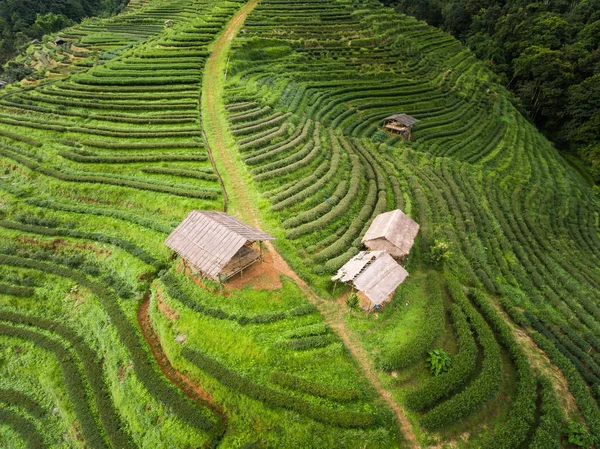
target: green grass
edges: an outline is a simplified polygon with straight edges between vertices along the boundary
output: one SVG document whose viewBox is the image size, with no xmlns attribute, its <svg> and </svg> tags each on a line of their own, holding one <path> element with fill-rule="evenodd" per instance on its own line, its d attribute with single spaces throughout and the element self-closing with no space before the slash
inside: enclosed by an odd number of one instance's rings
<svg viewBox="0 0 600 449">
<path fill-rule="evenodd" d="M 0 94 L 0 289 L 0 312 L 51 320 L 53 329 L 15 323 L 16 315 L 0 324 L 29 330 L 57 342 L 73 357 L 70 365 L 33 339 L 0 336 L 0 389 L 15 389 L 37 402 L 44 413 L 34 416 L 21 405 L 0 403 L 5 421 L 34 427 L 47 447 L 70 448 L 118 437 L 102 419 L 102 390 L 132 447 L 196 447 L 204 444 L 222 447 L 406 447 L 389 410 L 336 334 L 310 305 L 305 293 L 287 277 L 278 291 L 244 289 L 223 295 L 209 292 L 174 270 L 178 263 L 162 242 L 191 209 L 223 210 L 224 196 L 207 155 L 209 146 L 228 193 L 230 213 L 276 236 L 275 248 L 321 298 L 337 299 L 348 290 L 329 281 L 336 269 L 361 249 L 360 239 L 376 214 L 400 207 L 422 226 L 406 266 L 410 276 L 380 313 L 346 312 L 344 322 L 355 342 L 368 353 L 380 382 L 407 414 L 419 443 L 476 447 L 485 444 L 554 445 L 564 417 L 548 385 L 547 372 L 525 363 L 512 330 L 497 324 L 509 319 L 481 298 L 491 301 L 540 344 L 565 377 L 582 415 L 575 413 L 597 437 L 600 431 L 597 374 L 600 370 L 600 310 L 594 300 L 600 293 L 600 200 L 575 163 L 567 163 L 518 111 L 488 69 L 451 37 L 409 17 L 393 13 L 376 2 L 261 0 L 231 41 L 220 38 L 227 22 L 245 5 L 242 1 L 151 0 L 131 2 L 121 15 L 108 19 L 91 19 L 62 33 L 90 52 L 56 70 L 62 74 L 29 87 L 10 87 Z M 443 348 L 455 358 L 462 354 L 450 310 L 463 312 L 477 345 L 475 370 L 458 388 L 421 413 L 404 408 L 406 396 L 431 378 L 423 362 L 428 349 Z M 137 320 L 137 309 L 144 295 L 150 294 L 152 323 L 173 366 L 209 392 L 227 416 L 227 432 L 203 424 L 221 419 L 168 385 L 142 339 Z M 455 403 L 475 386 L 481 395 L 457 423 L 449 419 L 434 432 L 426 431 L 423 418 L 436 407 Z M 420 119 L 409 143 L 380 131 L 381 118 L 404 111 Z M 23 429 L 0 424 L 0 446 L 26 447 Z M 429 261 L 429 248 L 437 239 L 449 243 L 452 253 L 444 268 Z M 76 370 L 87 394 L 74 397 L 65 366 Z M 180 318 L 170 322 L 159 309 L 157 291 Z M 344 305 L 330 300 L 323 306 L 338 316 L 345 314 Z M 463 288 L 483 288 L 483 296 L 458 294 Z M 358 430 L 346 424 L 352 413 L 361 416 Z M 498 366 L 488 385 L 483 375 Z M 171 275 L 181 293 L 168 289 Z M 515 420 L 533 411 L 534 420 Z M 361 393 L 348 401 L 347 390 Z"/>
</svg>

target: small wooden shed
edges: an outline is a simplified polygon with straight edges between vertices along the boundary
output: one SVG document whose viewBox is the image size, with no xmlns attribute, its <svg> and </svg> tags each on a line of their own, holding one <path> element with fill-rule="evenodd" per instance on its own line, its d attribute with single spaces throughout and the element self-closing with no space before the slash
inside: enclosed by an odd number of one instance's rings
<svg viewBox="0 0 600 449">
<path fill-rule="evenodd" d="M 383 119 L 383 125 L 384 129 L 396 134 L 400 134 L 408 140 L 412 139 L 412 128 L 419 120 L 409 115 L 405 114 L 395 114 L 390 116 Z"/>
<path fill-rule="evenodd" d="M 254 263 L 262 259 L 262 242 L 276 239 L 271 236 L 246 224 L 223 212 L 193 210 L 172 232 L 164 243 L 183 258 L 185 262 L 190 264 L 193 270 L 208 278 L 221 282 L 225 281 Z"/>
<path fill-rule="evenodd" d="M 361 242 L 371 251 L 384 250 L 398 260 L 404 260 L 409 253 L 414 243 L 414 240 L 419 230 L 419 225 L 400 210 L 399 209 L 380 214 L 374 219 L 364 236 Z"/>
<path fill-rule="evenodd" d="M 400 265 L 385 251 L 364 251 L 359 253 L 355 256 L 339 269 L 336 275 L 332 277 L 332 281 L 340 281 L 351 285 L 366 297 L 368 301 L 367 303 L 361 302 L 361 307 L 368 310 L 374 307 L 377 308 L 389 300 L 390 300 L 397 287 L 407 278 L 408 272 Z"/>
<path fill-rule="evenodd" d="M 3 89 L 8 83 L 6 81 L 2 80 L 0 80 L 0 89 Z"/>
<path fill-rule="evenodd" d="M 58 38 L 52 43 L 56 46 L 62 46 L 67 44 L 68 42 L 65 40 L 61 38 Z"/>
</svg>

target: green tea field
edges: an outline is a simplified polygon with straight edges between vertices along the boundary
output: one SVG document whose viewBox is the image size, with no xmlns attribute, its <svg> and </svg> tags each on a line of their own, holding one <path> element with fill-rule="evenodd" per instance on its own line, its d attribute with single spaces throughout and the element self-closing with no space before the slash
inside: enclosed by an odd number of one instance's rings
<svg viewBox="0 0 600 449">
<path fill-rule="evenodd" d="M 581 169 L 567 161 L 523 115 L 491 70 L 450 35 L 369 0 L 130 0 L 123 12 L 107 19 L 92 18 L 57 33 L 66 44 L 43 43 L 19 58 L 46 71 L 41 80 L 24 80 L 0 90 L 0 448 L 245 448 L 527 448 L 590 447 L 600 443 L 600 192 Z M 222 210 L 277 238 L 266 246 L 265 260 L 223 286 L 192 274 L 164 241 L 191 210 Z M 363 249 L 361 240 L 376 215 L 399 208 L 421 226 L 405 266 L 410 275 L 383 309 L 369 313 L 347 307 L 351 288 L 330 280 L 339 268 Z M 383 118 L 402 112 L 418 118 L 410 140 L 383 130 Z M 425 361 L 435 349 L 450 355 L 450 368 L 434 377 Z M 53 55 L 51 63 L 38 59 L 41 53 Z"/>
</svg>

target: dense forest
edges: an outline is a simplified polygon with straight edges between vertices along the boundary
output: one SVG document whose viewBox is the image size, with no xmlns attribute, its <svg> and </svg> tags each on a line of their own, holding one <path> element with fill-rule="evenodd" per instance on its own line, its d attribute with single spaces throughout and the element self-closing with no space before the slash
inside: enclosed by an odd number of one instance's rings
<svg viewBox="0 0 600 449">
<path fill-rule="evenodd" d="M 519 0 L 508 2 L 501 0 L 383 0 L 389 5 L 447 31 L 465 43 L 501 77 L 503 82 L 514 94 L 536 124 L 561 149 L 576 152 L 592 165 L 591 170 L 596 182 L 600 182 L 600 0 L 575 0 L 537 1 Z"/>
<path fill-rule="evenodd" d="M 5 63 L 28 45 L 32 40 L 39 39 L 44 35 L 56 32 L 63 28 L 79 22 L 85 17 L 94 16 L 102 16 L 120 11 L 128 0 L 0 0 L 0 74 L 4 71 L 2 67 Z M 10 74 L 9 78 L 17 76 Z"/>
</svg>

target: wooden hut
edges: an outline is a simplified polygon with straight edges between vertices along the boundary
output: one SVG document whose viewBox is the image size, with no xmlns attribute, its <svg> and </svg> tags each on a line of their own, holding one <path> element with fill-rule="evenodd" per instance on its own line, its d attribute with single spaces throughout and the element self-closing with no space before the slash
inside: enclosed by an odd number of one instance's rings
<svg viewBox="0 0 600 449">
<path fill-rule="evenodd" d="M 407 278 L 408 272 L 400 265 L 385 251 L 364 251 L 359 253 L 338 270 L 337 274 L 331 279 L 334 281 L 340 281 L 351 285 L 364 295 L 361 302 L 361 308 L 368 310 L 372 308 L 378 308 L 390 299 L 398 286 Z"/>
<path fill-rule="evenodd" d="M 0 89 L 3 89 L 8 83 L 6 81 L 2 80 L 0 80 Z"/>
<path fill-rule="evenodd" d="M 412 139 L 412 128 L 419 120 L 409 115 L 405 114 L 395 114 L 390 116 L 383 119 L 383 125 L 384 129 L 396 134 L 400 134 L 408 140 Z"/>
<path fill-rule="evenodd" d="M 275 238 L 250 226 L 223 212 L 193 210 L 172 232 L 166 240 L 165 244 L 179 254 L 192 269 L 205 277 L 221 282 L 225 281 L 254 263 L 262 259 L 262 242 Z"/>
<path fill-rule="evenodd" d="M 68 42 L 65 40 L 61 38 L 58 38 L 52 43 L 56 46 L 63 46 L 67 44 Z"/>
<path fill-rule="evenodd" d="M 414 241 L 420 226 L 400 210 L 398 209 L 393 211 L 380 214 L 374 219 L 364 236 L 361 242 L 371 251 L 383 250 L 387 251 L 390 255 L 399 260 L 404 260 L 409 253 L 414 243 Z"/>
</svg>

